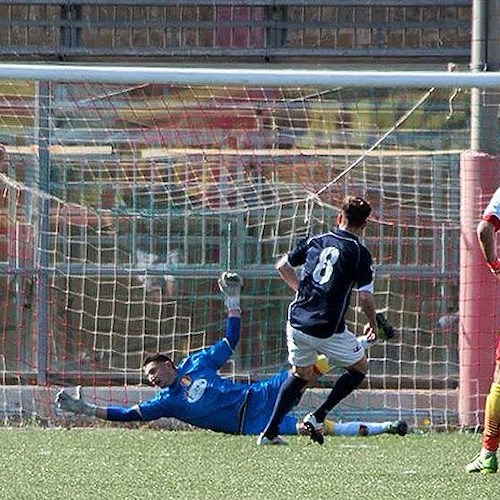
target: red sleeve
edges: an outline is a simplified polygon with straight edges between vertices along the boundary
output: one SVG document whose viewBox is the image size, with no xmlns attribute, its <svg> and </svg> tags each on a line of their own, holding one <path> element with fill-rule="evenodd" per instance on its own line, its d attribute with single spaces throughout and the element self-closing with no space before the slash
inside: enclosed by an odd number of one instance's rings
<svg viewBox="0 0 500 500">
<path fill-rule="evenodd" d="M 491 223 L 494 227 L 495 231 L 496 232 L 500 230 L 500 220 L 496 215 L 492 213 L 488 213 L 488 214 L 483 215 L 482 219 L 486 221 Z"/>
</svg>

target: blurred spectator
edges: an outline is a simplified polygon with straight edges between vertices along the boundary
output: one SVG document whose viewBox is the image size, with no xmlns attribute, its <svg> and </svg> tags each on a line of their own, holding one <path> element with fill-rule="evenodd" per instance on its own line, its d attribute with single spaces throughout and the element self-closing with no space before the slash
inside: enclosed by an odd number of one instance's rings
<svg viewBox="0 0 500 500">
<path fill-rule="evenodd" d="M 138 276 L 138 280 L 142 283 L 145 288 L 147 294 L 153 302 L 160 303 L 164 294 L 167 298 L 171 298 L 176 294 L 175 283 L 175 277 L 170 274 L 149 274 L 149 268 L 153 268 L 156 270 L 165 270 L 169 267 L 179 263 L 179 252 L 175 250 L 170 251 L 163 262 L 161 257 L 154 253 L 141 250 L 137 250 L 136 255 L 136 260 L 138 267 L 142 267 L 146 268 L 146 272 Z"/>
<path fill-rule="evenodd" d="M 436 327 L 442 332 L 447 332 L 454 331 L 458 330 L 459 316 L 459 312 L 454 310 L 451 306 L 447 308 L 447 312 L 438 319 L 436 323 Z"/>
</svg>

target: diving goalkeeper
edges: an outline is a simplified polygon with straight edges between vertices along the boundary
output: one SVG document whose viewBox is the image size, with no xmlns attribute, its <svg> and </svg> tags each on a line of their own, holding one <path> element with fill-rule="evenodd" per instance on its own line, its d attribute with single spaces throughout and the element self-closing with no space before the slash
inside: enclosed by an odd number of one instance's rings
<svg viewBox="0 0 500 500">
<path fill-rule="evenodd" d="M 84 400 L 79 387 L 74 397 L 64 388 L 57 394 L 56 403 L 62 410 L 92 416 L 111 421 L 152 421 L 162 417 L 174 418 L 198 427 L 231 434 L 258 435 L 264 428 L 272 412 L 280 388 L 289 374 L 284 371 L 268 379 L 251 383 L 236 383 L 219 375 L 218 371 L 231 356 L 239 340 L 240 334 L 240 293 L 242 281 L 238 274 L 225 272 L 219 280 L 219 286 L 224 297 L 228 313 L 225 336 L 210 347 L 187 356 L 176 366 L 167 354 L 157 353 L 146 357 L 143 363 L 143 370 L 148 382 L 160 389 L 152 399 L 127 408 L 118 406 L 97 406 Z M 358 422 L 336 423 L 325 421 L 324 432 L 330 435 L 372 435 L 384 433 L 403 435 L 407 433 L 408 425 L 400 420 L 392 422 Z M 294 416 L 286 415 L 280 425 L 279 433 L 285 435 L 306 434 L 303 424 Z"/>
</svg>

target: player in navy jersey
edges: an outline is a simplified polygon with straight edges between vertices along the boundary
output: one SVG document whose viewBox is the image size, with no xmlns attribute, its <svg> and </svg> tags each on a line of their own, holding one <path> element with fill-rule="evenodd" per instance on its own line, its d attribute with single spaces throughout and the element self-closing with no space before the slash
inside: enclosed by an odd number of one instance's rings
<svg viewBox="0 0 500 500">
<path fill-rule="evenodd" d="M 101 407 L 84 401 L 79 388 L 75 398 L 65 389 L 61 390 L 56 397 L 56 402 L 60 408 L 67 411 L 94 416 L 111 421 L 150 421 L 165 417 L 173 417 L 194 426 L 232 434 L 257 435 L 262 431 L 271 413 L 281 385 L 289 375 L 284 371 L 269 379 L 251 383 L 236 383 L 219 375 L 218 371 L 233 353 L 240 337 L 240 295 L 241 279 L 235 273 L 224 273 L 219 281 L 219 285 L 224 295 L 228 313 L 225 336 L 210 347 L 187 356 L 176 366 L 167 354 L 157 353 L 146 357 L 143 363 L 143 371 L 149 383 L 160 389 L 152 399 L 127 408 L 116 406 Z M 371 435 L 383 433 L 405 435 L 408 427 L 404 421 L 374 423 L 368 422 L 357 422 L 335 423 L 326 421 L 324 433 L 339 435 Z M 286 415 L 278 427 L 281 434 L 307 434 L 304 425 L 294 416 Z"/>
<path fill-rule="evenodd" d="M 322 445 L 324 439 L 322 430 L 326 415 L 333 407 L 358 387 L 366 375 L 368 364 L 364 349 L 358 342 L 354 334 L 346 328 L 345 315 L 349 306 L 352 290 L 357 289 L 360 305 L 369 320 L 363 332 L 373 342 L 376 338 L 376 314 L 373 296 L 373 282 L 372 259 L 370 252 L 359 240 L 372 209 L 367 200 L 354 196 L 348 196 L 343 200 L 341 210 L 337 217 L 337 227 L 334 231 L 304 239 L 277 262 L 276 268 L 284 281 L 296 292 L 288 310 L 287 337 L 289 361 L 292 366 L 292 372 L 283 384 L 272 414 L 264 430 L 259 436 L 256 444 L 282 444 L 283 440 L 279 435 L 280 424 L 306 386 L 320 375 L 315 364 L 318 354 L 325 355 L 329 362 L 345 368 L 345 373 L 339 377 L 324 403 L 312 413 L 306 415 L 303 421 L 312 439 Z M 301 265 L 300 278 L 294 269 Z"/>
</svg>

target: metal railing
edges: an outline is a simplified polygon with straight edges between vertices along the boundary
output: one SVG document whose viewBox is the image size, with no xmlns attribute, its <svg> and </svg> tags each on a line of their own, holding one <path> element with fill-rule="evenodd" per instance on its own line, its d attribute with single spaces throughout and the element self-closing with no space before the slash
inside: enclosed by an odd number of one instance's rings
<svg viewBox="0 0 500 500">
<path fill-rule="evenodd" d="M 186 60 L 204 62 L 208 60 L 250 62 L 254 60 L 279 62 L 297 59 L 313 62 L 328 59 L 394 58 L 447 61 L 468 61 L 470 53 L 472 4 L 470 0 L 281 0 L 111 0 L 2 0 L 0 4 L 0 56 L 4 59 L 36 59 L 77 60 L 115 59 Z"/>
</svg>

